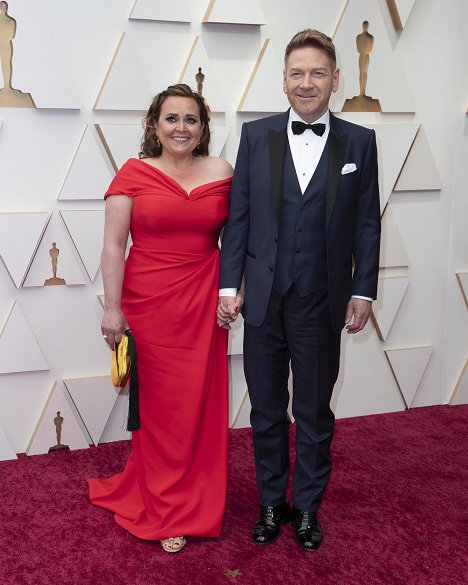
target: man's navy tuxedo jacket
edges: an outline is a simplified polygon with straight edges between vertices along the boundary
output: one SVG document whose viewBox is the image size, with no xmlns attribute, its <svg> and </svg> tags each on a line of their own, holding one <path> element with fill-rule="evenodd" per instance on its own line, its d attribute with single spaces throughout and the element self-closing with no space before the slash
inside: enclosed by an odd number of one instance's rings
<svg viewBox="0 0 468 585">
<path fill-rule="evenodd" d="M 330 312 L 333 328 L 338 333 L 344 325 L 347 304 L 352 294 L 376 299 L 380 240 L 380 212 L 376 140 L 374 131 L 340 119 L 330 114 L 330 130 L 323 156 L 329 157 L 322 195 L 325 199 L 326 255 Z M 244 275 L 245 283 L 243 317 L 251 326 L 260 326 L 265 318 L 273 285 L 281 208 L 284 158 L 288 147 L 287 126 L 289 116 L 288 112 L 243 124 L 232 187 L 230 214 L 224 230 L 221 251 L 220 288 L 239 288 Z M 357 170 L 342 175 L 343 165 L 353 162 Z M 301 236 L 307 248 L 307 232 Z"/>
</svg>

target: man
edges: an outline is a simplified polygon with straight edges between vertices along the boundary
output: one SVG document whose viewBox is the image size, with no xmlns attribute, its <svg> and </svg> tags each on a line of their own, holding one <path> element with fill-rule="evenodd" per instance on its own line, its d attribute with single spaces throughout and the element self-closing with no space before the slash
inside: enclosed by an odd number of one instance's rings
<svg viewBox="0 0 468 585">
<path fill-rule="evenodd" d="M 322 542 L 323 534 L 316 514 L 331 473 L 330 446 L 333 434 L 334 416 L 329 405 L 339 367 L 340 333 L 346 322 L 348 333 L 358 333 L 367 322 L 377 287 L 380 221 L 375 132 L 341 120 L 330 114 L 328 106 L 331 93 L 338 90 L 339 78 L 333 42 L 325 34 L 309 29 L 296 34 L 286 48 L 283 88 L 292 107 L 285 113 L 248 123 L 243 126 L 232 189 L 230 214 L 224 233 L 221 254 L 219 324 L 226 326 L 236 317 L 239 305 L 234 298 L 245 271 L 244 338 L 244 368 L 250 396 L 257 483 L 260 496 L 260 513 L 253 527 L 253 539 L 256 544 L 269 544 L 279 536 L 281 524 L 292 520 L 297 542 L 308 551 L 316 550 Z M 290 364 L 293 375 L 293 413 L 296 424 L 296 461 L 292 479 L 293 505 L 291 510 L 285 496 L 289 472 L 288 380 Z"/>
</svg>

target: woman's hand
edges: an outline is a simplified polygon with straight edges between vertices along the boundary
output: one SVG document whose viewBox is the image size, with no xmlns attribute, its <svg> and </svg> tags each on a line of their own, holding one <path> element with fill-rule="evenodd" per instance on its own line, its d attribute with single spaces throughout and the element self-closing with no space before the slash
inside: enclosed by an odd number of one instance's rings
<svg viewBox="0 0 468 585">
<path fill-rule="evenodd" d="M 230 324 L 236 320 L 244 301 L 243 295 L 239 290 L 236 297 L 220 297 L 219 299 L 217 313 L 217 324 L 221 327 L 229 330 L 231 329 Z"/>
<path fill-rule="evenodd" d="M 101 325 L 101 331 L 103 337 L 111 349 L 114 349 L 114 342 L 120 342 L 122 334 L 129 327 L 121 310 L 117 310 L 105 309 Z"/>
</svg>

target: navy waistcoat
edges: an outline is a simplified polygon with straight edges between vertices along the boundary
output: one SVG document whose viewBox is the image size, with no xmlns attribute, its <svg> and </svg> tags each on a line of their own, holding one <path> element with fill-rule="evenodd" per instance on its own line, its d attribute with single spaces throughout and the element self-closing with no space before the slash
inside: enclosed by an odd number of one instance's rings
<svg viewBox="0 0 468 585">
<path fill-rule="evenodd" d="M 305 191 L 302 195 L 288 142 L 285 151 L 282 185 L 282 198 L 278 242 L 273 288 L 284 295 L 294 283 L 301 296 L 305 296 L 328 286 L 326 251 L 326 199 L 328 156 L 328 141 L 318 165 Z"/>
</svg>

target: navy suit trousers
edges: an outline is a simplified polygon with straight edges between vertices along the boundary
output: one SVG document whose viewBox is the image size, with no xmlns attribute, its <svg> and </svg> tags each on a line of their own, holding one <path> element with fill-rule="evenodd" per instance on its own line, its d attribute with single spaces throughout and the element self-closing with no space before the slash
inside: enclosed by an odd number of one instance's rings
<svg viewBox="0 0 468 585">
<path fill-rule="evenodd" d="M 251 422 L 253 431 L 257 481 L 261 505 L 277 505 L 285 501 L 289 474 L 289 428 L 287 409 L 289 401 L 288 380 L 291 366 L 293 378 L 292 412 L 296 423 L 296 456 L 292 484 L 294 505 L 301 511 L 314 511 L 318 508 L 330 477 L 331 469 L 330 445 L 333 437 L 334 415 L 330 408 L 330 402 L 334 385 L 338 375 L 340 351 L 340 334 L 334 333 L 330 318 L 328 291 L 324 289 L 301 298 L 294 284 L 284 296 L 273 289 L 265 321 L 257 328 L 244 323 L 244 368 L 252 407 Z"/>
</svg>

